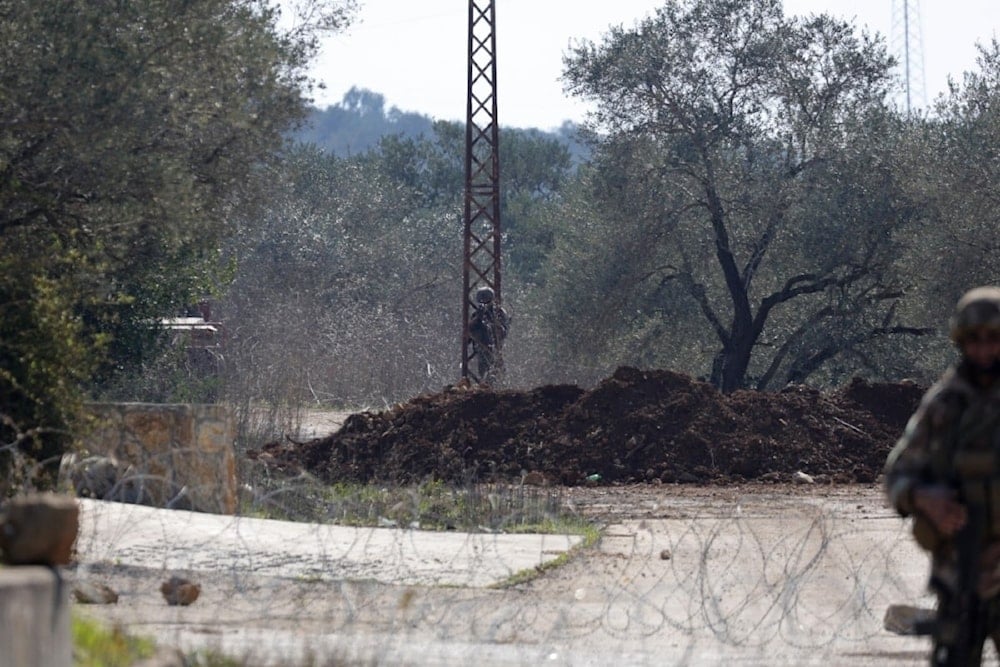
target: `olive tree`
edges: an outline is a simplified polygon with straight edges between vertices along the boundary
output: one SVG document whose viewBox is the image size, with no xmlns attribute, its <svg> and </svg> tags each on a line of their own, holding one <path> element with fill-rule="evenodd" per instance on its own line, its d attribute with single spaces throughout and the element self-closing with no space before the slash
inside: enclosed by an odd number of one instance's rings
<svg viewBox="0 0 1000 667">
<path fill-rule="evenodd" d="M 604 225 L 609 229 L 591 235 L 606 246 L 583 251 L 584 260 L 571 260 L 587 238 L 564 242 L 558 264 L 566 300 L 585 298 L 591 302 L 573 310 L 605 322 L 605 347 L 627 346 L 633 359 L 652 345 L 651 361 L 671 354 L 688 372 L 703 374 L 725 392 L 748 386 L 770 387 L 803 380 L 854 353 L 861 365 L 864 345 L 889 337 L 926 333 L 900 321 L 897 308 L 905 284 L 894 274 L 895 236 L 913 215 L 890 162 L 900 122 L 886 105 L 893 63 L 881 41 L 828 16 L 785 18 L 779 0 L 670 0 L 632 28 L 613 27 L 600 44 L 582 42 L 566 57 L 564 77 L 569 91 L 596 104 L 587 124 L 596 141 L 587 212 L 567 211 L 587 226 Z"/>
<path fill-rule="evenodd" d="M 1000 43 L 995 41 L 980 47 L 976 68 L 964 74 L 960 81 L 953 81 L 948 92 L 937 101 L 932 115 L 924 119 L 914 137 L 914 181 L 911 187 L 926 198 L 928 213 L 918 235 L 914 239 L 913 270 L 923 276 L 926 299 L 938 314 L 947 312 L 964 291 L 978 284 L 995 284 L 1000 267 L 1000 247 L 996 236 L 1000 224 Z"/>
<path fill-rule="evenodd" d="M 284 133 L 306 114 L 309 90 L 305 69 L 316 50 L 319 32 L 346 24 L 354 2 L 299 2 L 303 20 L 279 29 L 279 10 L 264 0 L 140 0 L 111 3 L 96 0 L 0 1 L 0 228 L 0 400 L 8 425 L 0 428 L 0 443 L 44 430 L 53 437 L 20 439 L 44 458 L 57 453 L 81 393 L 96 375 L 105 379 L 130 363 L 139 362 L 151 338 L 150 322 L 199 297 L 217 280 L 218 253 L 235 211 L 254 202 L 266 164 L 284 143 Z"/>
</svg>

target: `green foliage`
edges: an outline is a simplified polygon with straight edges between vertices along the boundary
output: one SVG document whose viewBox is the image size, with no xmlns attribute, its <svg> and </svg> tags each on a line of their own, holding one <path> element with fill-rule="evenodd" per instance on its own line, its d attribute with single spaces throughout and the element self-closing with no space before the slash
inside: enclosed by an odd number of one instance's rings
<svg viewBox="0 0 1000 667">
<path fill-rule="evenodd" d="M 454 210 L 461 210 L 461 203 L 464 192 L 464 170 L 465 130 L 459 123 L 439 121 L 434 123 L 432 134 L 417 137 L 391 136 L 383 137 L 376 148 L 362 158 L 363 162 L 376 167 L 391 179 L 419 194 L 427 207 L 450 207 Z"/>
<path fill-rule="evenodd" d="M 529 283 L 541 282 L 541 271 L 554 245 L 555 230 L 560 227 L 558 206 L 563 190 L 571 180 L 574 172 L 569 148 L 563 141 L 537 131 L 520 131 L 501 134 L 500 145 L 501 167 L 501 216 L 504 241 L 505 265 L 516 279 Z"/>
<path fill-rule="evenodd" d="M 126 633 L 118 625 L 110 628 L 101 623 L 79 615 L 73 615 L 72 622 L 73 662 L 76 667 L 130 667 L 143 660 L 153 658 L 156 652 L 156 645 L 151 639 Z M 184 656 L 185 664 L 191 667 L 239 667 L 246 664 L 245 661 L 230 657 L 213 650 L 200 650 Z"/>
<path fill-rule="evenodd" d="M 163 347 L 159 354 L 144 360 L 142 364 L 129 366 L 131 373 L 118 373 L 113 384 L 106 386 L 102 395 L 102 400 L 136 401 L 163 403 L 217 403 L 223 394 L 224 378 L 223 373 L 224 361 L 219 351 L 189 345 L 186 336 L 175 336 L 174 341 Z"/>
<path fill-rule="evenodd" d="M 326 522 L 354 526 L 374 526 L 408 528 L 417 527 L 423 530 L 445 530 L 554 533 L 588 533 L 590 525 L 564 511 L 560 490 L 520 485 L 474 484 L 458 487 L 431 480 L 412 486 L 341 484 L 327 486 L 306 474 L 291 478 L 262 478 L 252 467 L 244 476 L 253 486 L 253 492 L 241 497 L 240 512 L 248 516 L 296 521 Z"/>
<path fill-rule="evenodd" d="M 893 63 L 878 40 L 856 35 L 852 26 L 822 15 L 803 20 L 784 18 L 779 0 L 672 0 L 633 29 L 613 28 L 600 45 L 582 43 L 567 60 L 566 75 L 571 92 L 598 103 L 591 129 L 600 136 L 586 190 L 569 215 L 589 233 L 573 232 L 559 251 L 559 278 L 551 300 L 579 304 L 559 326 L 589 337 L 565 340 L 564 348 L 622 360 L 623 351 L 655 363 L 671 357 L 680 370 L 707 377 L 726 392 L 749 386 L 765 388 L 813 377 L 836 359 L 853 355 L 859 364 L 867 346 L 882 339 L 924 335 L 927 330 L 900 322 L 898 304 L 905 291 L 893 261 L 899 253 L 897 238 L 915 216 L 892 163 L 902 129 L 885 102 Z M 584 321 L 598 321 L 596 338 Z"/>
<path fill-rule="evenodd" d="M 94 351 L 100 349 L 102 337 L 83 335 L 81 322 L 73 313 L 74 294 L 71 286 L 52 278 L 3 269 L 12 264 L 11 259 L 0 257 L 0 317 L 0 498 L 15 490 L 12 485 L 32 481 L 43 484 L 58 464 L 58 458 L 70 439 L 69 431 L 76 423 L 76 416 L 80 403 L 78 388 L 94 365 Z M 46 464 L 42 469 L 20 470 L 16 482 L 11 476 L 13 464 L 22 456 Z"/>
<path fill-rule="evenodd" d="M 966 73 L 961 81 L 953 84 L 949 94 L 939 99 L 935 109 L 936 115 L 915 124 L 911 139 L 910 166 L 914 175 L 912 186 L 923 199 L 925 206 L 924 224 L 914 242 L 913 270 L 924 278 L 923 295 L 929 306 L 938 313 L 948 313 L 961 294 L 975 285 L 996 284 L 1000 261 L 997 231 L 1000 227 L 1000 203 L 998 193 L 1000 186 L 1000 44 L 996 40 L 979 48 L 978 69 Z"/>
<path fill-rule="evenodd" d="M 158 347 L 150 323 L 203 296 L 223 280 L 218 253 L 236 211 L 257 205 L 265 166 L 282 146 L 284 133 L 304 116 L 308 84 L 303 71 L 317 48 L 317 31 L 344 25 L 353 2 L 306 2 L 314 18 L 289 32 L 278 31 L 276 9 L 259 0 L 142 0 L 109 4 L 92 0 L 36 3 L 0 1 L 0 98 L 3 108 L 0 135 L 0 307 L 3 311 L 0 390 L 6 415 L 20 432 L 67 432 L 83 386 L 92 376 L 103 385 L 128 366 L 141 366 Z M 44 457 L 59 450 L 46 444 L 39 453 Z M 19 436 L 7 428 L 3 443 Z"/>
<path fill-rule="evenodd" d="M 290 150 L 281 168 L 270 171 L 275 192 L 265 213 L 241 218 L 240 234 L 226 250 L 237 266 L 234 282 L 216 308 L 229 332 L 226 355 L 227 382 L 233 402 L 322 402 L 368 404 L 399 400 L 456 381 L 461 321 L 461 213 L 464 193 L 464 131 L 459 124 L 438 122 L 431 137 L 385 136 L 375 150 L 349 158 L 341 158 L 301 144 Z M 503 199 L 508 228 L 506 251 L 512 271 L 531 279 L 539 272 L 552 237 L 551 208 L 571 170 L 569 154 L 554 138 L 536 133 L 511 131 L 501 143 L 511 157 Z"/>
<path fill-rule="evenodd" d="M 570 562 L 576 552 L 587 549 L 596 544 L 601 537 L 601 532 L 599 528 L 591 524 L 584 524 L 580 523 L 575 530 L 569 529 L 565 526 L 556 530 L 556 534 L 580 534 L 583 538 L 580 543 L 568 552 L 561 554 L 555 558 L 532 568 L 519 571 L 508 577 L 504 581 L 493 584 L 491 588 L 503 589 L 524 584 L 533 580 L 546 573 L 559 568 Z M 538 530 L 533 532 L 548 533 L 548 530 Z"/>
<path fill-rule="evenodd" d="M 152 657 L 155 652 L 155 645 L 151 640 L 127 634 L 118 627 L 108 628 L 99 622 L 74 614 L 72 620 L 73 662 L 76 667 L 129 667 L 139 660 Z"/>
<path fill-rule="evenodd" d="M 567 141 L 559 136 L 537 130 L 506 129 L 500 133 L 501 179 L 501 213 L 505 265 L 518 279 L 531 283 L 540 280 L 541 269 L 554 243 L 554 230 L 558 225 L 556 205 L 563 189 L 573 176 L 573 161 Z M 408 138 L 400 136 L 385 137 L 367 159 L 378 163 L 387 175 L 421 194 L 428 207 L 449 207 L 456 211 L 461 210 L 464 191 L 464 166 L 465 132 L 460 123 L 438 122 L 433 125 L 433 137 Z"/>
</svg>

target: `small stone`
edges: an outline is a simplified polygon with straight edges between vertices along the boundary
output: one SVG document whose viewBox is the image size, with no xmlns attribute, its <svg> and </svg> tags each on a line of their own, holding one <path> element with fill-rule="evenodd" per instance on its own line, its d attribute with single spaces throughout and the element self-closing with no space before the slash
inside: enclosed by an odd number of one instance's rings
<svg viewBox="0 0 1000 667">
<path fill-rule="evenodd" d="M 814 484 L 815 482 L 813 477 L 801 471 L 797 471 L 793 476 L 793 480 L 795 483 L 806 484 Z"/>
<path fill-rule="evenodd" d="M 933 609 L 923 608 L 901 604 L 891 604 L 886 610 L 883 621 L 884 628 L 890 632 L 902 635 L 927 635 L 932 634 L 937 612 Z"/>
<path fill-rule="evenodd" d="M 180 605 L 185 606 L 189 605 L 196 601 L 200 594 L 200 585 L 189 580 L 177 576 L 173 576 L 161 585 L 160 590 L 168 604 L 172 606 Z"/>
<path fill-rule="evenodd" d="M 672 552 L 668 549 L 663 549 L 660 553 L 660 559 L 663 560 L 670 560 L 672 557 Z"/>
<path fill-rule="evenodd" d="M 95 582 L 82 581 L 75 584 L 73 588 L 74 599 L 81 604 L 112 604 L 117 603 L 119 595 L 115 591 L 106 585 Z"/>
</svg>

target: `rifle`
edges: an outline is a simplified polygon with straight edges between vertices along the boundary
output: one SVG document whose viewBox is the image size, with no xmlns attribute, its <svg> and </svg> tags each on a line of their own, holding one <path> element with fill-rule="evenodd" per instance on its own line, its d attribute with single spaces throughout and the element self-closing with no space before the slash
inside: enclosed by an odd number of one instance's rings
<svg viewBox="0 0 1000 667">
<path fill-rule="evenodd" d="M 956 592 L 943 592 L 939 599 L 941 606 L 938 611 L 938 620 L 934 631 L 935 643 L 935 653 L 932 657 L 933 664 L 942 667 L 964 667 L 981 664 L 983 645 L 989 630 L 987 608 L 977 591 L 980 574 L 980 561 L 984 547 L 987 515 L 985 502 L 980 501 L 979 493 L 968 493 L 970 487 L 975 491 L 985 490 L 982 482 L 963 485 L 967 487 L 961 495 L 967 510 L 967 522 L 956 536 L 953 543 L 956 554 L 958 570 L 958 586 Z"/>
</svg>

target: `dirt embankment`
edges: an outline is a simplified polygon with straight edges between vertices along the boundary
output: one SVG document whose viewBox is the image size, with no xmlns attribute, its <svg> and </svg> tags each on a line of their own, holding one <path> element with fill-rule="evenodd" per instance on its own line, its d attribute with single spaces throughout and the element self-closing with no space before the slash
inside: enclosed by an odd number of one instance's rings
<svg viewBox="0 0 1000 667">
<path fill-rule="evenodd" d="M 597 479 L 602 484 L 665 482 L 720 484 L 754 481 L 784 481 L 800 470 L 820 482 L 873 482 L 879 475 L 888 453 L 926 388 L 912 383 L 874 384 L 858 379 L 838 391 L 823 392 L 797 386 L 778 393 L 740 391 L 725 396 L 709 385 L 674 372 L 623 367 L 590 391 L 571 385 L 550 385 L 524 391 L 450 387 L 439 393 L 422 395 L 387 411 L 352 414 L 336 433 L 304 443 L 275 442 L 252 454 L 262 463 L 284 469 L 304 468 L 328 482 L 394 481 L 407 484 L 433 478 L 450 482 L 519 480 L 528 472 L 553 484 L 576 485 Z"/>
</svg>

